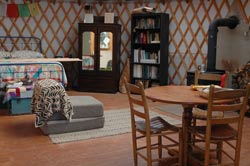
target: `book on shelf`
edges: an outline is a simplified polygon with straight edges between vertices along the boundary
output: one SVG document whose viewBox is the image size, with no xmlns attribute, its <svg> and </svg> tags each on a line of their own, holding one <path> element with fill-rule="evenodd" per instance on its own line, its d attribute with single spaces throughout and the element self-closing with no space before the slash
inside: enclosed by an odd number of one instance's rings
<svg viewBox="0 0 250 166">
<path fill-rule="evenodd" d="M 140 65 L 134 65 L 133 68 L 134 66 L 133 75 L 134 77 L 138 78 L 142 78 L 142 66 Z"/>
<path fill-rule="evenodd" d="M 160 43 L 160 41 L 156 41 L 155 40 L 151 41 L 152 44 L 156 43 L 156 44 Z"/>
<path fill-rule="evenodd" d="M 146 44 L 147 44 L 148 39 L 147 38 L 147 33 L 145 32 L 139 32 L 141 33 L 137 33 L 135 37 L 135 43 Z"/>
<path fill-rule="evenodd" d="M 158 64 L 162 63 L 161 62 L 160 58 L 161 59 L 160 57 L 161 53 L 159 49 L 157 59 Z"/>
<path fill-rule="evenodd" d="M 158 68 L 154 66 L 151 66 L 151 78 L 153 79 L 157 79 L 158 72 Z"/>
<path fill-rule="evenodd" d="M 139 58 L 140 53 L 140 49 L 134 49 L 134 62 L 139 62 L 139 61 L 140 56 Z"/>
<path fill-rule="evenodd" d="M 135 36 L 135 43 L 144 44 L 159 43 L 160 43 L 160 37 L 159 33 L 155 32 L 151 32 L 147 31 L 148 32 L 138 32 Z"/>
<path fill-rule="evenodd" d="M 158 19 L 154 18 L 139 18 L 141 19 L 136 19 L 135 24 L 136 25 L 135 28 L 144 29 L 150 29 L 159 28 L 158 21 L 159 23 Z"/>
<path fill-rule="evenodd" d="M 143 72 L 143 74 L 144 78 L 153 79 L 157 79 L 158 72 L 158 68 L 154 66 L 145 66 L 143 69 L 144 74 Z"/>
<path fill-rule="evenodd" d="M 160 49 L 157 53 L 155 52 L 151 52 L 151 53 L 143 49 L 134 49 L 134 53 L 133 60 L 135 63 L 146 63 L 159 64 L 160 62 Z"/>
<path fill-rule="evenodd" d="M 134 65 L 133 68 L 133 77 L 138 78 L 156 79 L 158 78 L 158 68 L 155 66 L 146 66 L 138 65 Z"/>
<path fill-rule="evenodd" d="M 156 62 L 157 64 L 156 59 L 141 59 L 140 62 L 143 63 L 149 63 L 156 64 Z"/>
</svg>

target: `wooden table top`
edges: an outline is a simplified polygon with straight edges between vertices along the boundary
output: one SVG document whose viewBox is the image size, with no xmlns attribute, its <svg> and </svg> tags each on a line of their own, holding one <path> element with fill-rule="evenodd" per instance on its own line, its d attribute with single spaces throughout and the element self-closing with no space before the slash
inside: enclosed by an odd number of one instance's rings
<svg viewBox="0 0 250 166">
<path fill-rule="evenodd" d="M 199 95 L 199 92 L 192 89 L 191 86 L 180 86 L 171 85 L 167 86 L 161 86 L 153 87 L 145 89 L 145 94 L 147 97 L 149 99 L 161 102 L 177 104 L 189 104 L 187 105 L 205 104 L 208 102 L 207 99 L 204 98 Z"/>
</svg>

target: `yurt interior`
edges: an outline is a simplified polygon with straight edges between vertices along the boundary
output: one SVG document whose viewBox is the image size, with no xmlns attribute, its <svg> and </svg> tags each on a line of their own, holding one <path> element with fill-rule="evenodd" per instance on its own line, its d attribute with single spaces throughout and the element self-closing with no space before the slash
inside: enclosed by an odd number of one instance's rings
<svg viewBox="0 0 250 166">
<path fill-rule="evenodd" d="M 69 166 L 125 166 L 214 165 L 250 166 L 250 160 L 250 46 L 250 1 L 244 0 L 83 0 L 0 0 L 0 150 L 0 166 L 54 166 L 58 165 Z"/>
</svg>

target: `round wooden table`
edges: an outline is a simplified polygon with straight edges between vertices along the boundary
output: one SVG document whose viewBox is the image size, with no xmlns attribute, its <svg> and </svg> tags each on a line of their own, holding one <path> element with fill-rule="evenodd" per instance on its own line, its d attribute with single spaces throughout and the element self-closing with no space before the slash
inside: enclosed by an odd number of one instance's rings
<svg viewBox="0 0 250 166">
<path fill-rule="evenodd" d="M 177 104 L 181 104 L 182 105 L 184 109 L 182 119 L 182 123 L 183 139 L 181 143 L 182 143 L 182 152 L 183 160 L 182 165 L 186 166 L 187 164 L 188 166 L 188 155 L 187 157 L 188 151 L 188 142 L 189 142 L 191 138 L 190 134 L 188 134 L 188 128 L 191 124 L 192 112 L 192 110 L 195 105 L 202 104 L 207 104 L 208 100 L 204 98 L 200 97 L 199 92 L 194 90 L 192 90 L 191 86 L 177 86 L 172 85 L 168 86 L 161 86 L 153 87 L 146 89 L 145 90 L 145 95 L 146 95 L 148 99 L 155 101 L 167 103 Z"/>
</svg>

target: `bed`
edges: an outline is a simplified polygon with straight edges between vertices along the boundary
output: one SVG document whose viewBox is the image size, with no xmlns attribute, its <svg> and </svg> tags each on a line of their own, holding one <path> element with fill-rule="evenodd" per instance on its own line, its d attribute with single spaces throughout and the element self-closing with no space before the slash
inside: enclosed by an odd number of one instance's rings
<svg viewBox="0 0 250 166">
<path fill-rule="evenodd" d="M 59 62 L 57 58 L 46 58 L 42 53 L 41 39 L 34 37 L 16 37 L 0 36 L 0 95 L 1 103 L 10 103 L 11 114 L 16 114 L 29 112 L 30 114 L 30 109 L 26 109 L 30 107 L 30 102 L 33 92 L 33 86 L 36 81 L 46 79 L 52 79 L 62 83 L 63 86 L 67 86 L 67 79 L 63 65 Z M 24 105 L 23 111 L 19 109 Z"/>
</svg>

